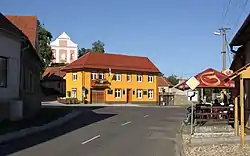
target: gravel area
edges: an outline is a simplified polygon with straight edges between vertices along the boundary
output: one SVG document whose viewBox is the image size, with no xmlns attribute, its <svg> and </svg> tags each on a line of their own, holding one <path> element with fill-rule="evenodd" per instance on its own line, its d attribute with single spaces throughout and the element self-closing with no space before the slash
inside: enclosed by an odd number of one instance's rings
<svg viewBox="0 0 250 156">
<path fill-rule="evenodd" d="M 248 144 L 242 149 L 240 145 L 238 144 L 221 144 L 220 145 L 198 146 L 200 147 L 191 147 L 187 145 L 184 146 L 184 152 L 186 156 L 249 156 L 250 154 L 250 145 Z"/>
<path fill-rule="evenodd" d="M 189 145 L 191 138 L 191 137 L 189 134 L 187 128 L 189 127 L 184 127 L 183 132 L 185 133 L 182 133 L 183 148 L 185 155 L 186 156 L 250 156 L 250 144 L 248 144 L 246 143 L 244 148 L 242 148 L 240 144 L 221 144 L 202 146 L 191 146 Z M 196 134 L 195 138 L 196 136 L 197 138 L 202 137 L 206 137 L 204 138 L 215 136 L 213 135 L 217 136 L 219 134 L 209 134 L 199 133 L 201 134 Z M 228 134 L 230 137 L 231 133 L 221 133 L 220 136 L 226 137 Z"/>
</svg>

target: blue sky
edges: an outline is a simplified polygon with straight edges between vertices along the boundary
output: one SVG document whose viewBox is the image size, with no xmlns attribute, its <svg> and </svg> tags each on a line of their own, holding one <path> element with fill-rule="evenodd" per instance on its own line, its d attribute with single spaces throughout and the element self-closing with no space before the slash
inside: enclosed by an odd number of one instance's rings
<svg viewBox="0 0 250 156">
<path fill-rule="evenodd" d="M 221 69 L 221 51 L 222 37 L 213 35 L 213 32 L 223 25 L 233 28 L 228 34 L 229 41 L 248 14 L 250 9 L 250 1 L 244 8 L 244 3 L 248 0 L 211 0 L 207 1 L 203 0 L 104 0 L 49 0 L 38 1 L 34 0 L 1 0 L 0 11 L 4 14 L 29 15 L 36 15 L 49 31 L 52 33 L 53 37 L 57 37 L 60 33 L 64 31 L 81 47 L 91 48 L 91 44 L 98 39 L 104 42 L 106 51 L 112 53 L 119 53 L 123 54 L 148 56 L 165 75 L 175 74 L 181 76 L 188 77 L 205 69 L 211 67 L 217 69 Z M 227 57 L 228 66 L 231 59 Z"/>
</svg>

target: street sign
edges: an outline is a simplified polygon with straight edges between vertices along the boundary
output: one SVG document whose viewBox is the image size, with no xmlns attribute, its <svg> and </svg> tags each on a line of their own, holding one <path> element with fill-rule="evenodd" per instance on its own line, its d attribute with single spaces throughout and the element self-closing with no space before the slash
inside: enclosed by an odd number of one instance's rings
<svg viewBox="0 0 250 156">
<path fill-rule="evenodd" d="M 194 77 L 192 77 L 186 82 L 186 86 L 187 85 L 193 90 L 201 83 Z"/>
</svg>

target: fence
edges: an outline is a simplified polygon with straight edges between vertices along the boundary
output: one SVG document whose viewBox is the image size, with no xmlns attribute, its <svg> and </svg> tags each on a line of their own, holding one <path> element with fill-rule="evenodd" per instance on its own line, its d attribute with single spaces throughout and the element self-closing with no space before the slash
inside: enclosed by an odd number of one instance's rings
<svg viewBox="0 0 250 156">
<path fill-rule="evenodd" d="M 234 109 L 233 107 L 225 106 L 202 106 L 196 105 L 194 112 L 194 119 L 196 124 L 198 125 L 202 125 L 209 121 L 209 122 L 216 123 L 234 123 Z"/>
</svg>

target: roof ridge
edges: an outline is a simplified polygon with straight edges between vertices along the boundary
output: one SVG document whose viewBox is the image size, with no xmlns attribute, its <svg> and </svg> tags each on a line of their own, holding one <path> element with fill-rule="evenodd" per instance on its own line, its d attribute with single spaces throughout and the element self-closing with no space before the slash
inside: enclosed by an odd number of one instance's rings
<svg viewBox="0 0 250 156">
<path fill-rule="evenodd" d="M 114 55 L 123 56 L 132 57 L 145 58 L 149 58 L 145 56 L 132 55 L 126 54 L 110 53 L 104 52 L 106 53 L 103 53 L 101 54 Z M 101 53 L 102 52 L 95 52 L 97 53 Z"/>
<path fill-rule="evenodd" d="M 12 14 L 4 14 L 4 16 L 12 16 L 25 17 L 38 17 L 34 15 L 22 15 L 16 14 L 18 15 Z"/>
</svg>

